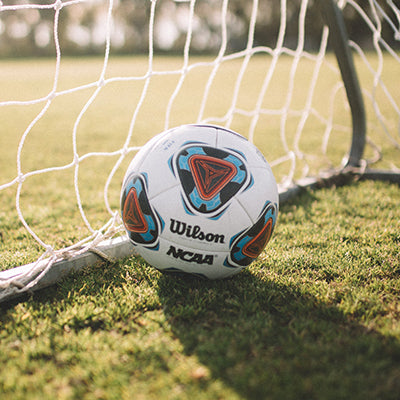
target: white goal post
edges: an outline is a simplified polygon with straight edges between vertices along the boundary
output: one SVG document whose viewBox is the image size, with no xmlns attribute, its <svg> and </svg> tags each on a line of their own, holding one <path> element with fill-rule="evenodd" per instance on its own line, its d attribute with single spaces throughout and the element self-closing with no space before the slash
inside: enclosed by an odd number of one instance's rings
<svg viewBox="0 0 400 400">
<path fill-rule="evenodd" d="M 34 249 L 36 260 L 6 256 L 0 276 L 0 303 L 58 282 L 68 274 L 100 261 L 111 262 L 133 254 L 133 247 L 122 234 L 118 192 L 126 165 L 143 143 L 142 133 L 147 131 L 147 139 L 165 129 L 185 123 L 212 123 L 236 130 L 257 144 L 271 165 L 279 183 L 280 200 L 285 201 L 305 188 L 358 179 L 381 179 L 400 183 L 400 84 L 394 81 L 400 76 L 400 6 L 394 0 L 300 0 L 296 1 L 282 0 L 148 0 L 144 1 L 104 0 L 3 1 L 0 6 L 0 62 L 10 69 L 10 77 L 0 94 L 0 112 L 5 119 L 1 133 L 1 146 L 14 146 L 0 168 L 0 237 L 7 246 L 5 230 L 22 228 L 21 240 Z M 30 43 L 38 54 L 50 52 L 53 61 L 46 83 L 25 77 L 27 95 L 19 91 L 21 78 L 2 54 L 15 57 L 26 43 Z M 59 215 L 75 208 L 73 221 L 80 220 L 69 240 L 54 239 L 55 232 L 46 237 L 46 225 L 57 222 L 57 206 Z M 119 119 L 124 120 L 126 129 L 111 141 L 102 139 L 103 129 L 112 133 Z M 77 54 L 102 52 L 102 58 L 69 58 L 73 43 Z M 62 74 L 76 62 L 82 67 L 68 81 Z M 47 184 L 53 178 L 56 186 L 63 180 L 66 192 L 51 191 Z M 83 66 L 96 63 L 96 75 L 89 78 Z M 28 151 L 34 152 L 52 145 L 43 155 L 26 156 Z M 95 178 L 103 165 L 106 172 L 106 179 Z M 58 130 L 66 137 L 55 138 L 48 133 Z M 115 110 L 111 119 L 103 116 L 108 108 Z M 26 199 L 34 191 L 36 204 L 30 204 Z M 96 209 L 99 192 L 102 198 L 102 211 Z M 38 95 L 27 89 L 38 84 Z M 91 194 L 85 197 L 85 186 L 90 186 Z M 96 206 L 91 205 L 91 198 L 96 198 Z M 75 111 L 66 112 L 65 105 Z M 15 218 L 6 218 L 13 211 Z"/>
</svg>

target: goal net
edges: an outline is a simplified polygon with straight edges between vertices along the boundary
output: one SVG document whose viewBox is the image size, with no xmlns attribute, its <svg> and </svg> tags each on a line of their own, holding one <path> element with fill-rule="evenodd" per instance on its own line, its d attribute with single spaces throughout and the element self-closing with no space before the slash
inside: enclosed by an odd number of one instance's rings
<svg viewBox="0 0 400 400">
<path fill-rule="evenodd" d="M 209 123 L 231 128 L 255 143 L 272 166 L 283 200 L 299 188 L 341 175 L 376 176 L 398 181 L 400 146 L 400 13 L 398 3 L 391 0 L 340 1 L 322 0 L 257 0 L 244 2 L 239 0 L 152 0 L 144 1 L 104 0 L 4 1 L 0 5 L 0 111 L 1 117 L 0 156 L 0 301 L 52 284 L 71 272 L 103 260 L 111 261 L 132 254 L 132 247 L 122 234 L 119 210 L 119 193 L 124 173 L 135 152 L 154 135 L 173 126 L 189 123 Z"/>
</svg>

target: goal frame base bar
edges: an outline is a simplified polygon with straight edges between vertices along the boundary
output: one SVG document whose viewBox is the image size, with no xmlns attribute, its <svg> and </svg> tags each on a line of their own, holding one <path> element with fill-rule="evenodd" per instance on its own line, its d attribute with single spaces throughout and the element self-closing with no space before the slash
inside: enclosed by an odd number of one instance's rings
<svg viewBox="0 0 400 400">
<path fill-rule="evenodd" d="M 76 256 L 66 259 L 62 259 L 54 262 L 47 272 L 38 280 L 36 284 L 28 289 L 24 288 L 20 290 L 16 284 L 15 289 L 0 299 L 0 303 L 2 303 L 53 285 L 59 282 L 71 274 L 78 272 L 86 267 L 93 266 L 99 263 L 112 260 L 116 262 L 127 257 L 135 255 L 134 247 L 127 237 L 123 236 L 109 239 L 103 241 L 96 247 Z M 37 278 L 48 263 L 49 258 L 39 261 L 17 267 L 4 271 L 0 271 L 0 281 L 12 278 L 19 282 L 18 277 L 23 277 L 20 282 L 22 287 L 28 284 Z M 34 268 L 39 271 L 28 278 L 25 277 L 26 273 Z"/>
<path fill-rule="evenodd" d="M 281 204 L 297 196 L 302 192 L 308 190 L 316 190 L 324 187 L 343 186 L 357 180 L 366 180 L 381 181 L 398 184 L 400 185 L 400 171 L 395 171 L 375 169 L 370 169 L 368 168 L 362 171 L 357 168 L 350 166 L 340 170 L 330 170 L 325 173 L 315 177 L 308 177 L 295 181 L 295 183 L 289 187 L 279 191 L 279 200 Z"/>
<path fill-rule="evenodd" d="M 97 263 L 115 261 L 120 260 L 137 255 L 134 247 L 127 236 L 118 236 L 118 237 L 105 240 L 96 247 L 76 256 L 54 262 L 50 269 L 38 280 L 36 284 L 28 289 L 19 289 L 17 285 L 8 294 L 0 298 L 0 304 L 58 283 L 72 273 L 76 273 L 87 267 L 96 265 Z M 298 196 L 299 194 L 308 190 L 316 190 L 324 187 L 343 186 L 357 180 L 380 180 L 400 184 L 400 173 L 395 171 L 368 169 L 361 172 L 353 170 L 355 168 L 344 168 L 346 169 L 329 171 L 316 177 L 303 178 L 297 181 L 289 187 L 279 189 L 279 197 L 280 205 Z M 0 281 L 14 277 L 18 283 L 18 276 L 22 277 L 35 266 L 40 271 L 30 277 L 28 282 L 21 280 L 21 286 L 25 286 L 37 278 L 49 259 L 44 259 L 39 262 L 43 268 L 36 262 L 17 267 L 4 271 L 0 271 Z"/>
</svg>

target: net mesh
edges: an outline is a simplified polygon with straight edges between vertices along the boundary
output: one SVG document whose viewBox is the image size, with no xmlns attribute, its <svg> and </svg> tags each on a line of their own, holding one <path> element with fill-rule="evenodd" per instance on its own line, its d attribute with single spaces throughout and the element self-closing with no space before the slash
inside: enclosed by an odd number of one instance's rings
<svg viewBox="0 0 400 400">
<path fill-rule="evenodd" d="M 113 48 L 118 49 L 118 30 L 126 1 L 58 0 L 52 3 L 35 4 L 24 2 L 0 3 L 0 18 L 12 15 L 19 17 L 30 10 L 47 12 L 46 23 L 50 26 L 54 53 L 53 62 L 32 67 L 32 77 L 21 78 L 14 69 L 19 67 L 3 61 L 4 70 L 12 72 L 0 99 L 0 111 L 10 123 L 3 125 L 3 146 L 14 146 L 3 161 L 16 167 L 3 169 L 0 186 L 4 207 L 3 218 L 15 234 L 9 247 L 3 233 L 3 269 L 34 261 L 22 274 L 1 275 L 0 296 L 31 289 L 58 260 L 72 257 L 97 247 L 101 241 L 122 233 L 118 205 L 120 186 L 125 169 L 133 155 L 147 139 L 161 131 L 185 123 L 211 123 L 231 128 L 246 136 L 260 148 L 270 163 L 283 191 L 296 180 L 318 175 L 322 169 L 340 168 L 349 151 L 351 130 L 350 114 L 341 77 L 334 57 L 328 50 L 329 30 L 322 25 L 313 28 L 310 36 L 310 20 L 315 19 L 316 5 L 311 1 L 286 2 L 257 1 L 246 2 L 246 21 L 238 18 L 236 1 L 191 1 L 153 0 L 146 3 L 146 54 L 127 58 L 113 57 Z M 400 16 L 399 8 L 392 0 L 359 2 L 342 0 L 338 3 L 345 16 L 358 22 L 358 31 L 349 26 L 350 45 L 355 55 L 368 117 L 368 134 L 365 165 L 373 163 L 399 172 L 400 127 L 400 83 L 392 81 L 400 69 L 398 49 Z M 94 11 L 102 25 L 97 45 L 103 48 L 103 58 L 77 60 L 64 57 L 61 36 L 63 15 L 75 16 L 75 22 L 88 10 Z M 259 34 L 273 22 L 278 7 L 279 21 L 269 33 L 266 44 L 261 42 Z M 49 69 L 45 83 L 36 80 L 42 67 Z M 15 246 L 15 237 L 21 235 L 21 247 Z M 17 217 L 10 220 L 5 218 L 13 212 Z M 364 33 L 361 40 L 358 35 L 361 29 Z M 142 37 L 137 46 L 144 46 Z M 168 49 L 174 56 L 166 55 Z"/>
</svg>

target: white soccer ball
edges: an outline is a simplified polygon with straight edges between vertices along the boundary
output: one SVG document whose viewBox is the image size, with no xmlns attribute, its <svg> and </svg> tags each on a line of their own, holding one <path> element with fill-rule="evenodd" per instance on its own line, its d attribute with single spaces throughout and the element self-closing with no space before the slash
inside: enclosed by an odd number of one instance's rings
<svg viewBox="0 0 400 400">
<path fill-rule="evenodd" d="M 279 203 L 277 184 L 269 165 L 259 150 L 242 136 L 225 128 L 208 125 L 185 125 L 161 133 L 148 142 L 136 155 L 126 171 L 121 193 L 121 211 L 123 223 L 128 236 L 140 255 L 152 266 L 164 272 L 183 272 L 213 279 L 224 278 L 237 273 L 258 257 L 270 239 L 277 220 Z"/>
</svg>

